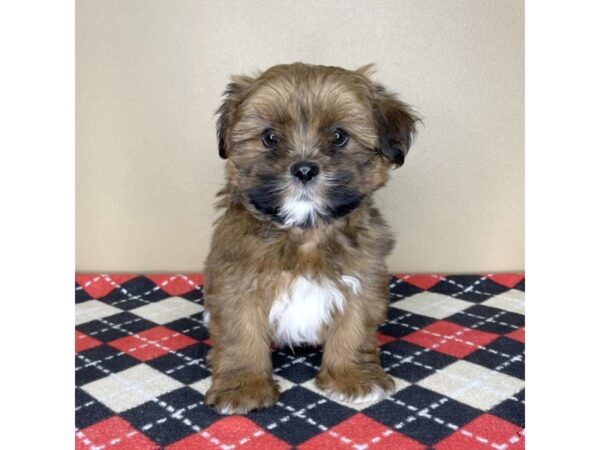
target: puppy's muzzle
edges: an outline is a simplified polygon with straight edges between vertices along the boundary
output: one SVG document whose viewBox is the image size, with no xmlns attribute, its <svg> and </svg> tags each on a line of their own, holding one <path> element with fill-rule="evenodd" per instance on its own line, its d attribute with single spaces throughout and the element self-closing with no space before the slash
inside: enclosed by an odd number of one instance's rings
<svg viewBox="0 0 600 450">
<path fill-rule="evenodd" d="M 301 161 L 292 165 L 290 169 L 292 175 L 305 184 L 311 180 L 318 175 L 319 171 L 319 167 L 316 163 L 307 161 Z"/>
</svg>

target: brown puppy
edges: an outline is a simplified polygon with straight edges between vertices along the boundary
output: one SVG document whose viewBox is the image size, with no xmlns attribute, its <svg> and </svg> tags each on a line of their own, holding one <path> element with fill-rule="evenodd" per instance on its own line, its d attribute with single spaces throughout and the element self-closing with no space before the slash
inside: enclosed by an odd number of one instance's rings
<svg viewBox="0 0 600 450">
<path fill-rule="evenodd" d="M 373 193 L 387 182 L 390 168 L 402 164 L 411 143 L 417 119 L 408 107 L 369 78 L 370 65 L 352 72 L 338 67 L 297 64 L 274 66 L 257 77 L 235 76 L 225 92 L 225 100 L 218 112 L 219 155 L 226 161 L 227 185 L 218 195 L 223 213 L 216 223 L 211 250 L 206 263 L 205 302 L 213 346 L 208 358 L 212 369 L 212 383 L 205 400 L 223 414 L 240 413 L 273 405 L 280 394 L 272 377 L 271 345 L 323 344 L 322 365 L 316 379 L 318 387 L 334 398 L 350 401 L 365 401 L 381 398 L 395 386 L 380 364 L 375 329 L 385 318 L 388 296 L 388 272 L 383 259 L 394 246 L 391 233 L 373 202 Z"/>
</svg>

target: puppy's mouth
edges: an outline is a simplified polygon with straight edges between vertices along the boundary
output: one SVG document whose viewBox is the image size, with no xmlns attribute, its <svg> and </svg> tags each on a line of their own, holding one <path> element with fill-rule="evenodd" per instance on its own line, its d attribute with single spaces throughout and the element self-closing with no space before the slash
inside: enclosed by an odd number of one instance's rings
<svg viewBox="0 0 600 450">
<path fill-rule="evenodd" d="M 256 211 L 284 228 L 298 227 L 303 228 L 317 227 L 319 223 L 329 223 L 348 214 L 359 206 L 362 199 L 361 194 L 350 187 L 340 184 L 325 183 L 321 186 L 316 185 L 300 186 L 280 181 L 273 175 L 262 179 L 260 183 L 247 190 L 245 194 L 249 204 Z"/>
</svg>

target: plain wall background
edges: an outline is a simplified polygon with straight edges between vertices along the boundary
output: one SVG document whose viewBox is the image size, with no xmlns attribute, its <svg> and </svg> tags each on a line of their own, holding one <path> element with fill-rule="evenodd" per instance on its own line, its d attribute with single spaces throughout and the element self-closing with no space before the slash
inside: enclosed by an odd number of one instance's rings
<svg viewBox="0 0 600 450">
<path fill-rule="evenodd" d="M 397 246 L 388 261 L 390 270 L 398 272 L 481 272 L 523 270 L 524 259 L 524 2 L 515 0 L 306 1 L 78 0 L 76 4 L 76 270 L 81 271 L 201 271 L 211 239 L 215 194 L 223 184 L 223 161 L 218 158 L 214 114 L 230 74 L 255 72 L 275 64 L 298 61 L 355 68 L 374 61 L 379 69 L 375 77 L 417 110 L 424 120 L 404 166 L 394 172 L 389 183 L 376 197 L 397 238 Z"/>
</svg>

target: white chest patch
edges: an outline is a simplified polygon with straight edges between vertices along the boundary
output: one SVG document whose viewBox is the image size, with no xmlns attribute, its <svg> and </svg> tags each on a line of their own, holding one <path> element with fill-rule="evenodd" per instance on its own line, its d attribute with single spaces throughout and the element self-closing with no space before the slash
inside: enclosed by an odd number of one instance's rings
<svg viewBox="0 0 600 450">
<path fill-rule="evenodd" d="M 280 345 L 290 345 L 302 343 L 318 344 L 320 340 L 320 332 L 323 326 L 328 324 L 336 311 L 343 312 L 345 301 L 344 295 L 331 280 L 316 282 L 301 275 L 292 282 L 289 289 L 273 302 L 269 316 L 269 321 L 274 330 L 274 341 Z M 356 294 L 360 291 L 360 281 L 354 277 L 342 276 L 341 281 L 345 284 Z"/>
<path fill-rule="evenodd" d="M 285 201 L 281 209 L 280 213 L 284 220 L 284 224 L 289 227 L 296 225 L 301 225 L 306 223 L 313 224 L 316 220 L 318 213 L 322 211 L 315 202 L 294 198 Z"/>
</svg>

